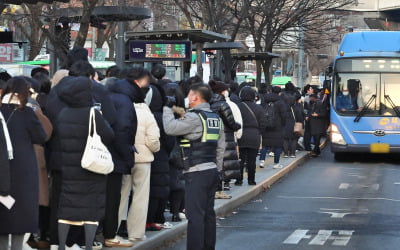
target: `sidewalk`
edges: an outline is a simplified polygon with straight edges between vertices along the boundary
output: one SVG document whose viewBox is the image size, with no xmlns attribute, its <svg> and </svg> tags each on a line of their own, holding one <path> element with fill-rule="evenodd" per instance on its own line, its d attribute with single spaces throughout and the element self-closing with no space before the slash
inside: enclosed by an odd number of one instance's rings
<svg viewBox="0 0 400 250">
<path fill-rule="evenodd" d="M 265 191 L 273 184 L 292 170 L 306 161 L 310 157 L 307 151 L 299 151 L 296 158 L 281 158 L 280 163 L 285 167 L 281 169 L 272 169 L 273 161 L 273 157 L 266 157 L 264 168 L 259 168 L 258 165 L 259 161 L 257 156 L 257 162 L 256 179 L 257 185 L 253 186 L 249 186 L 247 183 L 247 179 L 245 178 L 242 186 L 236 186 L 231 183 L 231 191 L 224 191 L 233 197 L 230 199 L 219 199 L 215 200 L 215 210 L 218 217 L 224 217 L 228 215 L 238 207 L 248 202 L 261 193 Z M 147 239 L 137 244 L 131 248 L 102 248 L 105 249 L 119 250 L 126 249 L 132 249 L 148 250 L 162 247 L 167 242 L 174 240 L 185 233 L 187 225 L 187 221 L 177 222 L 171 222 L 171 217 L 169 213 L 166 213 L 166 220 L 174 226 L 170 229 L 166 229 L 156 232 L 146 232 Z"/>
</svg>

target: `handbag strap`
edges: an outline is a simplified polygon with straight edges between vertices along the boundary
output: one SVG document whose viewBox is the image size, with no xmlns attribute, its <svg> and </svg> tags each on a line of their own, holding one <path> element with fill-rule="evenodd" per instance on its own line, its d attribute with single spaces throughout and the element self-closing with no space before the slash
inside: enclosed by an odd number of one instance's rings
<svg viewBox="0 0 400 250">
<path fill-rule="evenodd" d="M 92 130 L 91 130 L 92 128 L 92 124 L 93 126 L 93 136 L 96 132 L 97 133 L 96 127 L 95 114 L 94 107 L 92 107 L 91 109 L 90 107 L 89 118 L 89 127 L 88 132 L 89 130 L 89 135 L 90 137 Z"/>
<path fill-rule="evenodd" d="M 258 128 L 259 126 L 259 124 L 257 119 L 256 116 L 251 108 L 244 102 L 242 102 L 248 110 L 249 110 L 253 117 L 256 121 Z"/>
<path fill-rule="evenodd" d="M 296 122 L 295 113 L 294 115 L 293 107 L 291 107 L 291 111 L 295 122 Z"/>
<path fill-rule="evenodd" d="M 8 159 L 11 160 L 13 159 L 13 149 L 9 133 L 8 129 L 7 124 L 3 115 L 1 111 L 0 113 L 0 120 L 2 124 L 3 129 L 5 137 L 6 145 L 8 153 Z"/>
</svg>

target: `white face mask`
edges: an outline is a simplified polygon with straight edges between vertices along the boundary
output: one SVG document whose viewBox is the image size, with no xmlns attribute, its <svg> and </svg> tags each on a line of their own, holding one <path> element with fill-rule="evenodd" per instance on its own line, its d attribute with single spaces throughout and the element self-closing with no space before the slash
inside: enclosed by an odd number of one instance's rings
<svg viewBox="0 0 400 250">
<path fill-rule="evenodd" d="M 184 100 L 185 106 L 185 108 L 189 108 L 189 100 L 187 96 Z"/>
<path fill-rule="evenodd" d="M 348 91 L 344 91 L 341 93 L 345 96 L 349 95 L 349 92 Z"/>
</svg>

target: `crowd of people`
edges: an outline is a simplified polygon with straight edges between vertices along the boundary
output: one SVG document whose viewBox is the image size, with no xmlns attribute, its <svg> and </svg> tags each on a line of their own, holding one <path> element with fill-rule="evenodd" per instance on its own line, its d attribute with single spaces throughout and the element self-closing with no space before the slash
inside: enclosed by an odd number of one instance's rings
<svg viewBox="0 0 400 250">
<path fill-rule="evenodd" d="M 296 152 L 299 148 L 299 137 L 303 138 L 304 150 L 310 151 L 314 157 L 320 154 L 319 143 L 327 128 L 329 113 L 327 91 L 319 92 L 308 84 L 302 91 L 289 81 L 284 88 L 276 86 L 260 91 L 248 84 L 226 83 L 217 79 L 211 80 L 206 84 L 197 76 L 178 82 L 173 82 L 165 78 L 166 70 L 161 64 L 154 65 L 150 71 L 140 67 L 121 69 L 116 66 L 109 68 L 103 80 L 87 60 L 87 50 L 76 48 L 68 53 L 69 63 L 50 78 L 48 71 L 42 68 L 32 70 L 31 77 L 11 76 L 6 71 L 0 72 L 1 113 L 4 119 L 0 124 L 0 196 L 12 196 L 16 201 L 11 210 L 0 204 L 0 249 L 7 249 L 11 235 L 11 248 L 21 250 L 25 233 L 32 233 L 27 243 L 35 248 L 68 249 L 78 249 L 82 246 L 91 250 L 101 245 L 95 239 L 98 233 L 104 238 L 103 245 L 110 247 L 130 247 L 146 238 L 145 231 L 157 231 L 170 226 L 165 216 L 166 208 L 171 214 L 171 221 L 176 222 L 188 218 L 188 249 L 215 249 L 215 214 L 213 210 L 214 199 L 231 199 L 226 192 L 232 184 L 242 186 L 247 173 L 247 185 L 256 185 L 256 159 L 260 154 L 260 167 L 282 168 L 279 157 L 296 157 Z M 112 155 L 114 170 L 108 175 L 98 174 L 81 168 L 81 161 L 88 135 L 89 112 L 95 106 L 96 130 Z M 270 166 L 265 165 L 266 156 L 274 156 L 274 164 Z M 295 123 L 302 123 L 304 134 L 294 130 Z M 12 143 L 6 143 L 9 138 Z"/>
</svg>

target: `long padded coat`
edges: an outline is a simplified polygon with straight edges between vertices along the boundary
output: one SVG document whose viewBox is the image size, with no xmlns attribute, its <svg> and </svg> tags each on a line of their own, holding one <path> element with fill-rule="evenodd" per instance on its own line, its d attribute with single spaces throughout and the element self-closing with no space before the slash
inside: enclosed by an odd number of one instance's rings
<svg viewBox="0 0 400 250">
<path fill-rule="evenodd" d="M 91 83 L 89 78 L 81 77 L 77 77 L 71 84 L 60 86 L 59 91 L 60 100 L 69 105 L 60 112 L 56 126 L 60 137 L 61 155 L 62 184 L 60 197 L 58 218 L 73 221 L 100 221 L 105 215 L 106 175 L 97 174 L 81 168 L 81 160 L 87 140 L 90 108 L 93 103 L 91 92 Z M 113 131 L 100 113 L 101 112 L 95 111 L 97 131 L 105 145 L 110 145 L 113 139 L 114 135 Z"/>
</svg>

